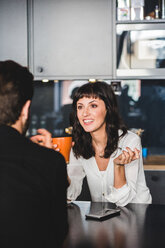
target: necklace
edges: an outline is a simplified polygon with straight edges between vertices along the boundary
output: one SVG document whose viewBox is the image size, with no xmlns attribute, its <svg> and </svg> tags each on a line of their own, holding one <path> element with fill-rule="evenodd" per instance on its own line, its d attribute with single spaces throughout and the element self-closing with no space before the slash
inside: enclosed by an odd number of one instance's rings
<svg viewBox="0 0 165 248">
<path fill-rule="evenodd" d="M 102 158 L 105 156 L 100 154 L 99 153 L 99 157 Z"/>
</svg>

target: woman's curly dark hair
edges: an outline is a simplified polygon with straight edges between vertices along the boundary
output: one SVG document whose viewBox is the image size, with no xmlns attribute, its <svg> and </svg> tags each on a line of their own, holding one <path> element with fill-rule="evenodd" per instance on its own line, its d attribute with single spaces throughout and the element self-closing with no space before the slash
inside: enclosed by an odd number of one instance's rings
<svg viewBox="0 0 165 248">
<path fill-rule="evenodd" d="M 77 115 L 77 101 L 83 97 L 94 98 L 98 98 L 104 101 L 106 108 L 107 112 L 106 117 L 106 122 L 107 144 L 104 153 L 104 158 L 110 157 L 112 153 L 116 150 L 118 146 L 119 136 L 119 129 L 122 130 L 121 136 L 123 136 L 127 133 L 127 129 L 121 118 L 119 114 L 117 100 L 112 88 L 111 85 L 101 81 L 94 83 L 89 83 L 85 84 L 78 89 L 75 94 L 73 101 L 72 107 L 73 111 L 72 113 L 73 129 L 73 134 L 72 132 L 74 144 L 73 149 L 74 154 L 77 158 L 81 156 L 86 159 L 88 159 L 95 155 L 94 149 L 92 145 L 92 138 L 90 133 L 84 131 L 78 120 Z"/>
</svg>

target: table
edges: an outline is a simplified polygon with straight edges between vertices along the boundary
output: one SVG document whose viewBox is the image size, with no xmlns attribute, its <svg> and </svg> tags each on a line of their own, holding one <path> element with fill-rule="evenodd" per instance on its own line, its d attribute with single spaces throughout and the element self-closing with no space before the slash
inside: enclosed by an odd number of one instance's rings
<svg viewBox="0 0 165 248">
<path fill-rule="evenodd" d="M 117 207 L 112 203 L 108 203 L 75 201 L 75 202 L 67 206 L 68 207 L 69 232 L 65 243 L 64 248 L 128 248 L 158 248 L 165 247 L 165 205 L 143 204 L 129 204 L 125 207 L 121 207 L 120 215 L 104 221 L 100 222 L 101 221 L 87 220 L 85 218 L 85 214 L 106 208 L 113 208 Z"/>
</svg>

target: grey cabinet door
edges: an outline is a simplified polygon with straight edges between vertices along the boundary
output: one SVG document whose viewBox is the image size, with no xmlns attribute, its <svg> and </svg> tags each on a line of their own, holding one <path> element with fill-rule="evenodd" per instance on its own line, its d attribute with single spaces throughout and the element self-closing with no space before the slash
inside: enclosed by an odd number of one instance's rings
<svg viewBox="0 0 165 248">
<path fill-rule="evenodd" d="M 22 64 L 22 65 L 27 66 L 27 1 L 25 0 L 0 0 L 0 60 L 6 60 L 10 59 Z"/>
<path fill-rule="evenodd" d="M 32 32 L 33 38 L 32 40 L 33 44 L 32 54 L 33 72 L 36 79 L 38 79 L 46 77 L 50 79 L 70 79 L 75 78 L 79 79 L 86 78 L 110 78 L 112 74 L 112 0 L 46 0 L 33 0 L 32 11 L 33 22 L 32 26 L 33 28 Z"/>
<path fill-rule="evenodd" d="M 152 203 L 155 204 L 165 204 L 165 171 L 163 170 L 157 171 L 159 170 L 145 170 L 145 174 L 147 186 L 149 187 L 152 197 Z"/>
</svg>

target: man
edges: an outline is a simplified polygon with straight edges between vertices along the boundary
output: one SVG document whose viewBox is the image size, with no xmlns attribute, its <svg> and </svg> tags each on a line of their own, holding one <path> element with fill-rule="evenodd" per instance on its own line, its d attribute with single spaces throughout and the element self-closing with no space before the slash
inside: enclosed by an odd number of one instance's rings
<svg viewBox="0 0 165 248">
<path fill-rule="evenodd" d="M 67 179 L 66 165 L 63 156 L 59 153 L 53 150 L 39 145 L 26 138 L 25 134 L 28 127 L 29 119 L 29 112 L 33 91 L 33 77 L 26 67 L 23 67 L 13 61 L 1 61 L 0 64 L 0 247 L 37 247 L 44 247 L 48 248 L 53 247 L 61 247 L 67 233 L 68 224 L 67 223 L 67 205 L 66 201 Z M 44 145 L 49 146 L 41 129 L 40 133 L 43 138 Z"/>
</svg>

